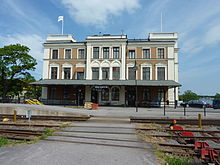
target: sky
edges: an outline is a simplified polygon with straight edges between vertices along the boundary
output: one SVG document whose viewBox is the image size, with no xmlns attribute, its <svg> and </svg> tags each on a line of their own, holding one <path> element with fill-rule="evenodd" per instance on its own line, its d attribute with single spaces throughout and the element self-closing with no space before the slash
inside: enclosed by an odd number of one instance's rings
<svg viewBox="0 0 220 165">
<path fill-rule="evenodd" d="M 84 41 L 87 35 L 93 35 L 101 33 L 118 34 L 124 33 L 131 39 L 147 38 L 149 32 L 160 32 L 161 12 L 163 16 L 163 32 L 178 32 L 179 39 L 178 43 L 179 49 L 179 81 L 181 84 L 180 93 L 189 90 L 201 95 L 214 95 L 220 92 L 220 0 L 127 0 L 0 0 L 0 47 L 11 44 L 19 43 L 27 46 L 31 49 L 30 54 L 37 60 L 38 64 L 36 69 L 32 74 L 37 79 L 42 78 L 43 48 L 42 44 L 46 39 L 47 35 L 54 34 L 61 34 L 61 22 L 57 21 L 58 16 L 64 16 L 64 34 L 71 34 L 79 41 Z"/>
</svg>

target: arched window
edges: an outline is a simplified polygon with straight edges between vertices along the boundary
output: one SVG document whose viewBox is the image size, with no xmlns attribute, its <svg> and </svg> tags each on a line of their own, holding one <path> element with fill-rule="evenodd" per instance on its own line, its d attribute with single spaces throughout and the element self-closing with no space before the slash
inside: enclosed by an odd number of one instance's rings
<svg viewBox="0 0 220 165">
<path fill-rule="evenodd" d="M 107 88 L 103 88 L 101 92 L 101 100 L 104 101 L 109 101 L 109 89 Z"/>
<path fill-rule="evenodd" d="M 115 87 L 113 88 L 112 89 L 111 97 L 112 101 L 119 101 L 120 93 L 119 88 Z"/>
</svg>

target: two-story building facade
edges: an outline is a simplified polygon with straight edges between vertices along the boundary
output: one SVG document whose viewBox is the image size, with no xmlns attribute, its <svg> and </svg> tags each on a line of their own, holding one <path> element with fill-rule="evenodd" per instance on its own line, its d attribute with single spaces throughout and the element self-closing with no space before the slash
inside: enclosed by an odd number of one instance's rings
<svg viewBox="0 0 220 165">
<path fill-rule="evenodd" d="M 178 47 L 177 42 L 178 38 L 177 33 L 150 33 L 147 39 L 128 39 L 126 35 L 111 35 L 107 34 L 101 35 L 88 36 L 84 42 L 78 42 L 70 35 L 49 35 L 44 45 L 43 79 L 32 84 L 42 86 L 42 100 L 46 100 L 51 104 L 70 104 L 83 105 L 84 102 L 89 101 L 97 103 L 101 105 L 134 106 L 136 102 L 141 106 L 149 106 L 153 100 L 169 100 L 171 101 L 178 100 L 178 88 L 180 85 L 178 82 Z"/>
</svg>

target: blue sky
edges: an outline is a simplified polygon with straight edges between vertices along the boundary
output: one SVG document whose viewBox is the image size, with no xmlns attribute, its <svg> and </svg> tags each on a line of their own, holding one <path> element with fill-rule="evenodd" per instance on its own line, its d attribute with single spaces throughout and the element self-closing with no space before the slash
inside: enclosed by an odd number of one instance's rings
<svg viewBox="0 0 220 165">
<path fill-rule="evenodd" d="M 149 32 L 160 32 L 160 19 L 161 11 L 163 14 L 163 32 L 179 32 L 179 80 L 182 85 L 181 89 L 181 93 L 188 89 L 203 95 L 213 95 L 220 92 L 220 13 L 220 0 L 128 0 L 0 0 L 1 3 L 0 8 L 0 46 L 17 43 L 21 43 L 31 48 L 31 55 L 37 59 L 38 65 L 36 71 L 32 74 L 39 80 L 42 75 L 42 69 L 43 49 L 42 44 L 45 40 L 48 34 L 60 34 L 61 30 L 61 23 L 56 21 L 59 15 L 63 15 L 65 20 L 64 25 L 64 34 L 73 34 L 78 41 L 83 41 L 87 35 L 92 35 L 101 33 L 121 34 L 122 29 L 129 38 L 147 38 Z"/>
</svg>

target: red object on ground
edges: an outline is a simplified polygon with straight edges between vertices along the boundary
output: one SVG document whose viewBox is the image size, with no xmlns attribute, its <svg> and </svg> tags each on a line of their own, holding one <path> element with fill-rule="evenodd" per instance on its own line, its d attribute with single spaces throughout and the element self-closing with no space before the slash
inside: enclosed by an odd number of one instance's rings
<svg viewBox="0 0 220 165">
<path fill-rule="evenodd" d="M 175 126 L 174 124 L 173 129 L 174 130 L 182 130 L 184 129 L 180 126 Z"/>
<path fill-rule="evenodd" d="M 94 110 L 98 110 L 98 104 L 92 103 L 92 109 Z"/>
<path fill-rule="evenodd" d="M 201 149 L 201 157 L 203 160 L 207 160 L 208 157 L 209 161 L 214 162 L 215 162 L 215 158 L 219 157 L 218 156 L 218 153 L 214 150 L 216 149 L 210 148 L 205 148 Z"/>
<path fill-rule="evenodd" d="M 189 136 L 194 137 L 194 134 L 191 132 L 184 131 L 180 134 L 183 136 Z"/>
<path fill-rule="evenodd" d="M 203 141 L 197 141 L 195 142 L 195 146 L 194 150 L 197 151 L 202 149 L 205 148 L 209 147 L 209 144 L 207 142 Z"/>
</svg>

